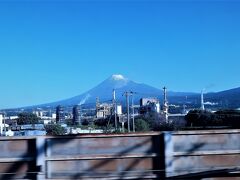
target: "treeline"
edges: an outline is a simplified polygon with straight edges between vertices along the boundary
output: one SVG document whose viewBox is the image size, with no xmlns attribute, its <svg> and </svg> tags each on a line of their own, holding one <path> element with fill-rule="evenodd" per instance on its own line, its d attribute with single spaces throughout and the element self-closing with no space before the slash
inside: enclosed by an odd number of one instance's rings
<svg viewBox="0 0 240 180">
<path fill-rule="evenodd" d="M 140 115 L 135 118 L 135 128 L 136 132 L 159 131 L 173 131 L 182 130 L 213 129 L 217 128 L 240 129 L 240 111 L 236 110 L 221 110 L 214 112 L 199 110 L 191 110 L 186 116 L 179 119 L 174 118 L 170 117 L 168 121 L 165 120 L 163 116 L 155 113 L 149 113 L 146 115 Z M 104 119 L 100 119 L 90 122 L 86 121 L 85 120 L 81 126 L 76 126 L 71 124 L 72 120 L 67 120 L 66 123 L 71 127 L 78 127 L 83 128 L 90 127 L 94 129 L 103 129 L 107 134 L 108 132 L 112 133 L 115 126 L 114 116 Z M 19 125 L 28 124 L 34 124 L 39 123 L 39 118 L 35 115 L 31 113 L 20 113 L 16 123 Z M 65 130 L 61 125 L 57 124 L 50 124 L 45 126 L 48 135 L 61 135 L 65 134 Z M 132 118 L 130 121 L 130 126 L 131 132 L 133 129 Z M 127 121 L 125 124 L 125 132 L 127 132 Z M 118 129 L 115 133 L 123 132 Z M 121 124 L 119 122 L 118 127 L 121 128 Z"/>
<path fill-rule="evenodd" d="M 187 127 L 198 127 L 221 126 L 229 128 L 240 128 L 240 111 L 236 110 L 221 110 L 216 112 L 212 112 L 200 110 L 192 110 L 185 116 L 186 124 Z"/>
</svg>

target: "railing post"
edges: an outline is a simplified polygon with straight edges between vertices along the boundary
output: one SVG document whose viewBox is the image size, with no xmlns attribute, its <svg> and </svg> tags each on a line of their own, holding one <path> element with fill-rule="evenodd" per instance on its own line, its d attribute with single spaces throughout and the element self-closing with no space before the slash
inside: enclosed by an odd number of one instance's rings
<svg viewBox="0 0 240 180">
<path fill-rule="evenodd" d="M 38 167 L 39 171 L 37 175 L 37 180 L 45 180 L 46 175 L 45 162 L 45 138 L 43 136 L 40 136 L 36 137 L 36 165 Z"/>
<path fill-rule="evenodd" d="M 174 155 L 173 157 L 174 153 L 174 147 L 173 143 L 172 134 L 171 132 L 164 132 L 164 144 L 165 148 L 164 152 L 165 156 L 165 174 L 166 178 L 167 178 L 172 175 L 174 174 L 172 174 L 174 171 L 173 161 Z"/>
</svg>

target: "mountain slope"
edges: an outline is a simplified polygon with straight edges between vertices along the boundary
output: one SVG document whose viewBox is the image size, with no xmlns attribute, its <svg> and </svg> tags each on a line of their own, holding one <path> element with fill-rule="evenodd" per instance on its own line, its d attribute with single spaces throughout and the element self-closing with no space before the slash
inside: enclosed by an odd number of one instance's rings
<svg viewBox="0 0 240 180">
<path fill-rule="evenodd" d="M 205 107 L 207 108 L 214 109 L 212 108 L 221 109 L 226 109 L 230 108 L 231 109 L 235 109 L 240 107 L 240 87 L 238 88 L 236 88 L 218 92 L 205 93 L 204 96 Z M 201 99 L 200 94 L 196 95 L 192 95 L 187 97 L 187 104 L 191 105 L 190 106 L 190 108 L 193 104 L 193 107 L 200 107 L 200 103 Z M 178 102 L 184 102 L 184 97 L 174 97 L 174 101 L 176 102 L 178 98 Z"/>
<path fill-rule="evenodd" d="M 67 99 L 51 103 L 36 106 L 32 106 L 31 108 L 36 107 L 55 107 L 58 105 L 69 106 L 78 105 L 91 106 L 91 107 L 95 105 L 97 96 L 101 102 L 111 102 L 112 98 L 112 92 L 114 88 L 116 91 L 116 96 L 117 102 L 125 103 L 125 97 L 123 96 L 124 92 L 129 91 L 135 92 L 134 97 L 135 103 L 139 103 L 140 98 L 149 97 L 155 97 L 159 98 L 162 103 L 163 97 L 163 91 L 161 90 L 145 84 L 137 83 L 128 79 L 121 75 L 113 75 L 95 87 L 84 93 L 74 97 Z M 219 108 L 236 108 L 240 107 L 240 88 L 232 89 L 220 92 L 212 93 L 207 93 L 204 95 L 204 99 L 209 105 L 214 104 L 214 107 Z M 169 104 L 188 104 L 189 107 L 195 108 L 200 107 L 200 93 L 176 92 L 168 91 L 167 93 Z"/>
<path fill-rule="evenodd" d="M 206 94 L 206 101 L 214 102 L 217 103 L 224 108 L 239 108 L 240 106 L 240 87 L 238 88 L 236 88 L 219 92 L 215 93 L 210 93 Z"/>
<path fill-rule="evenodd" d="M 129 91 L 135 92 L 134 97 L 135 97 L 135 101 L 140 101 L 138 100 L 142 97 L 157 97 L 161 99 L 163 95 L 163 91 L 159 89 L 149 86 L 149 85 L 137 83 L 126 78 L 122 75 L 113 75 L 95 87 L 84 93 L 80 95 L 71 98 L 56 102 L 45 104 L 40 106 L 56 106 L 60 104 L 64 106 L 70 106 L 80 104 L 94 104 L 96 101 L 97 96 L 100 100 L 100 102 L 111 101 L 112 97 L 112 92 L 114 88 L 116 91 L 116 98 L 118 102 L 121 102 L 125 100 L 125 97 L 123 96 L 124 92 Z M 171 92 L 168 92 L 168 96 L 182 96 L 184 97 L 188 95 L 194 95 L 194 93 Z"/>
</svg>

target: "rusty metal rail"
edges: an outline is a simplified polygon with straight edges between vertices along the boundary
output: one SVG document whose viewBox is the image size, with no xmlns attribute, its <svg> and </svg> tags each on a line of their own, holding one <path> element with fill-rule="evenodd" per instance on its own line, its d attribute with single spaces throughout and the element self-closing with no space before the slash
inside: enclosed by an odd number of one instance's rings
<svg viewBox="0 0 240 180">
<path fill-rule="evenodd" d="M 155 133 L 157 132 L 145 133 L 123 134 L 108 134 L 50 137 L 52 136 L 24 137 L 0 137 L 0 179 L 93 179 L 172 179 L 197 179 L 210 177 L 212 178 L 221 176 L 232 177 L 239 177 L 240 157 L 240 130 L 210 130 L 208 131 L 186 131 Z"/>
</svg>

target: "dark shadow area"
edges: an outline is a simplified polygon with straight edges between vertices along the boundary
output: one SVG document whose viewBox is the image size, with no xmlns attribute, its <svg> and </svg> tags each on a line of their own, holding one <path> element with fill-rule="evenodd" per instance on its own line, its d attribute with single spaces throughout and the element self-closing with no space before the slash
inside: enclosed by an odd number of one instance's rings
<svg viewBox="0 0 240 180">
<path fill-rule="evenodd" d="M 157 157 L 153 159 L 153 164 L 154 170 L 158 170 L 154 173 L 156 173 L 158 179 L 161 178 L 161 179 L 165 178 L 165 147 L 164 139 L 164 135 L 163 133 L 158 136 L 152 136 L 153 146 L 154 153 L 158 154 L 157 155 Z"/>
<path fill-rule="evenodd" d="M 198 150 L 206 144 L 204 143 L 196 143 L 189 149 L 188 149 L 186 154 L 184 155 L 190 155 L 194 152 Z"/>
<path fill-rule="evenodd" d="M 18 176 L 23 176 L 23 174 L 25 174 L 24 179 L 36 179 L 36 175 L 39 170 L 36 166 L 36 162 L 35 158 L 36 156 L 36 152 L 35 139 L 32 139 L 28 140 L 28 148 L 27 153 L 22 156 L 21 158 L 24 159 L 30 159 L 30 161 L 22 161 L 16 162 L 8 169 L 7 170 L 3 175 L 1 175 L 0 179 L 2 180 L 18 178 Z M 27 172 L 22 174 L 21 172 L 17 173 L 17 172 L 21 170 L 22 167 L 27 167 Z"/>
<path fill-rule="evenodd" d="M 200 180 L 204 178 L 215 178 L 219 177 L 223 178 L 232 177 L 240 177 L 240 175 L 239 168 L 235 168 L 231 169 L 219 169 L 208 171 L 201 172 L 195 173 L 190 173 L 186 175 L 175 176 L 168 179 L 173 179 L 180 180 L 178 179 L 185 180 L 183 179 L 190 180 Z M 233 173 L 236 172 L 238 173 Z"/>
</svg>

